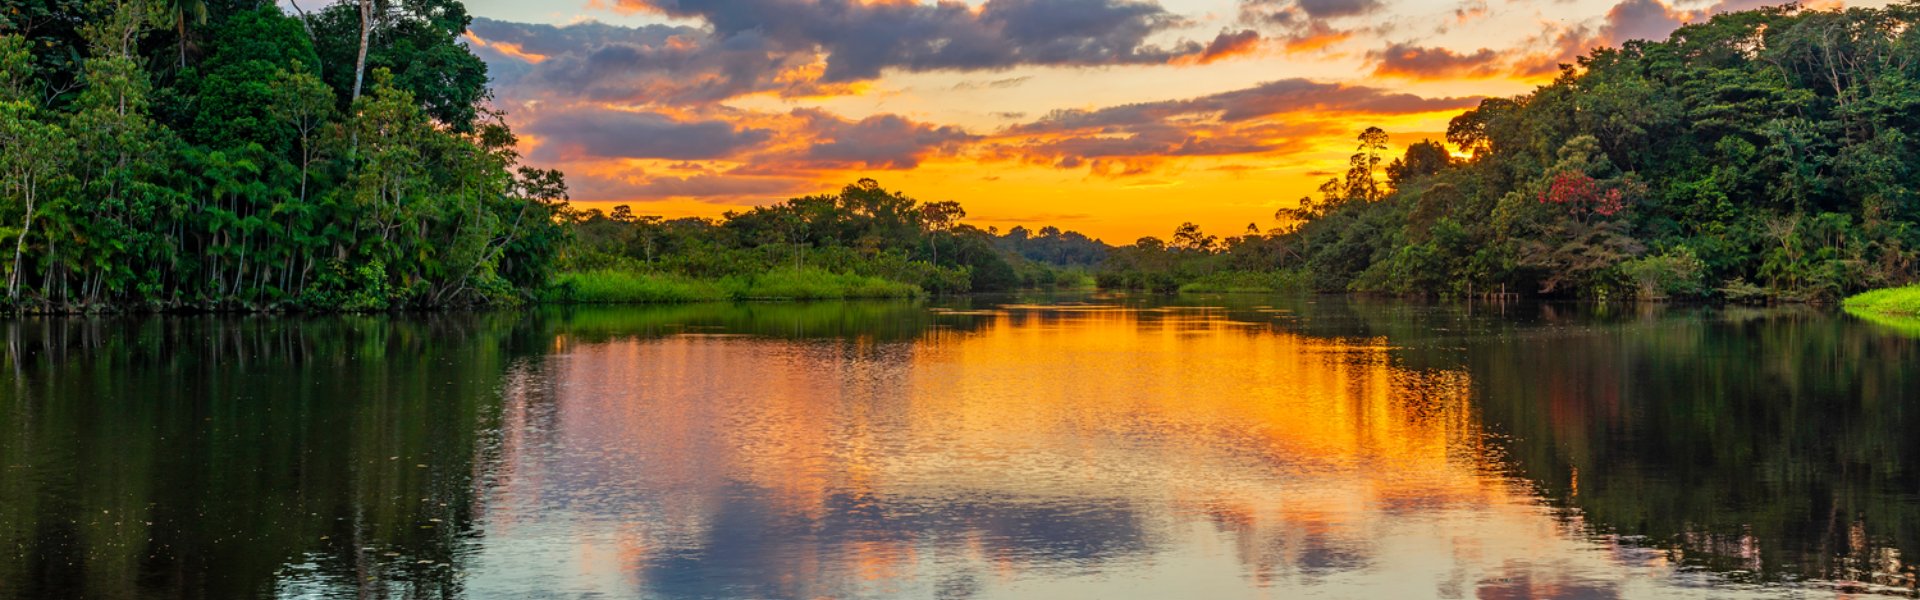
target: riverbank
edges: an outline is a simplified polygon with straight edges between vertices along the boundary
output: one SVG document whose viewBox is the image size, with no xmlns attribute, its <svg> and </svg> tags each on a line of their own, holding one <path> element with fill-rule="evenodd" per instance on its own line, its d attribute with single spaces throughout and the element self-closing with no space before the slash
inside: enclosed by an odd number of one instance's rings
<svg viewBox="0 0 1920 600">
<path fill-rule="evenodd" d="M 838 273 L 815 269 L 778 269 L 755 275 L 731 276 L 715 279 L 702 279 L 679 275 L 606 269 L 590 271 L 561 273 L 540 296 L 540 302 L 555 304 L 648 304 L 751 300 L 823 300 L 909 298 L 924 295 L 925 291 L 918 286 L 877 277 Z"/>
<path fill-rule="evenodd" d="M 1843 304 L 1844 311 L 1864 319 L 1920 335 L 1920 285 L 1897 288 L 1892 288 L 1870 291 L 1850 297 Z"/>
<path fill-rule="evenodd" d="M 1178 287 L 1180 293 L 1273 293 L 1300 292 L 1310 290 L 1310 278 L 1302 270 L 1277 270 L 1273 271 L 1223 271 L 1202 276 Z"/>
</svg>

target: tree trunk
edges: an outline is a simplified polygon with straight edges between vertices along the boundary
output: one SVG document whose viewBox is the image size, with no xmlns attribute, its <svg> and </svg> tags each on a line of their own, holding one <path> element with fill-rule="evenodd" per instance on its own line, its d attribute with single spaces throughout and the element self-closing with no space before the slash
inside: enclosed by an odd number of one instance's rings
<svg viewBox="0 0 1920 600">
<path fill-rule="evenodd" d="M 359 7 L 361 20 L 359 45 L 356 63 L 352 100 L 361 96 L 371 26 L 372 0 L 360 0 Z"/>
<path fill-rule="evenodd" d="M 183 71 L 186 67 L 184 46 L 186 41 L 185 34 L 185 15 L 184 8 L 176 10 L 176 23 L 178 42 L 178 52 L 179 68 Z"/>
<path fill-rule="evenodd" d="M 17 238 L 15 254 L 9 284 L 9 298 L 17 300 L 20 275 L 25 239 L 30 231 L 34 214 L 35 190 L 34 182 L 29 177 L 26 187 L 24 224 L 22 231 Z"/>
</svg>

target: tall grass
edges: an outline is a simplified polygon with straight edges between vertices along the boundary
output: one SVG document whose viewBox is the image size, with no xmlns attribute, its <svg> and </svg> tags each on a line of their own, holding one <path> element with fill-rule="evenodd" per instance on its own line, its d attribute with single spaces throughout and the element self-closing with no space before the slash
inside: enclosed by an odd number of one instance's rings
<svg viewBox="0 0 1920 600">
<path fill-rule="evenodd" d="M 726 277 L 719 284 L 733 300 L 808 300 L 874 298 L 898 298 L 918 296 L 923 292 L 918 286 L 889 280 L 878 277 L 811 269 L 777 269 L 755 275 Z"/>
<path fill-rule="evenodd" d="M 1843 306 L 1846 311 L 1862 318 L 1898 329 L 1910 334 L 1920 335 L 1920 285 L 1876 290 L 1856 295 L 1845 300 Z"/>
<path fill-rule="evenodd" d="M 696 280 L 679 275 L 653 274 L 611 269 L 561 273 L 555 277 L 540 299 L 546 302 L 594 304 L 599 303 L 674 303 L 728 300 L 727 292 L 712 282 Z"/>
<path fill-rule="evenodd" d="M 1277 270 L 1273 271 L 1221 271 L 1202 276 L 1179 287 L 1179 291 L 1185 293 L 1268 293 L 1310 290 L 1308 278 L 1302 270 Z"/>
<path fill-rule="evenodd" d="M 732 300 L 807 300 L 914 297 L 923 293 L 918 286 L 876 277 L 838 273 L 816 269 L 775 269 L 761 274 L 724 277 L 718 280 L 698 279 L 681 275 L 639 272 L 613 269 L 563 273 L 555 277 L 539 299 L 547 303 L 598 304 L 678 303 Z"/>
</svg>

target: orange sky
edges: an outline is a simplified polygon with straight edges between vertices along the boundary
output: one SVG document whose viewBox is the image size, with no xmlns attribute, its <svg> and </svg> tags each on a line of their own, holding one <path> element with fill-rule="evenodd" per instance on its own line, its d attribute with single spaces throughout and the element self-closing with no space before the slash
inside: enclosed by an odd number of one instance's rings
<svg viewBox="0 0 1920 600">
<path fill-rule="evenodd" d="M 1718 12 L 1759 7 L 1760 0 L 1413 0 L 1002 0 L 932 3 L 909 0 L 586 0 L 562 5 L 473 0 L 471 45 L 492 67 L 498 104 L 521 137 L 527 163 L 566 170 L 576 203 L 597 208 L 629 203 L 640 214 L 707 216 L 836 188 L 863 176 L 922 200 L 958 200 L 977 226 L 1054 225 L 1124 244 L 1144 235 L 1166 236 L 1184 220 L 1223 236 L 1273 224 L 1273 210 L 1291 205 L 1344 163 L 1359 130 L 1378 125 L 1391 133 L 1395 146 L 1442 137 L 1448 119 L 1483 97 L 1522 94 L 1589 47 L 1663 36 L 1680 24 Z"/>
</svg>

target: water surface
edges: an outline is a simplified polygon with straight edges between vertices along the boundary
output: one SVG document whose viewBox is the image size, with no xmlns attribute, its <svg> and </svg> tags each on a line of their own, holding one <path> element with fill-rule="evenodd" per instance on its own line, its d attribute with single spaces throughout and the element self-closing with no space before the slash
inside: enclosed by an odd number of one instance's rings
<svg viewBox="0 0 1920 600">
<path fill-rule="evenodd" d="M 965 299 L 927 302 L 703 305 L 385 317 L 40 319 L 4 323 L 0 407 L 0 597 L 1225 598 L 1814 597 L 1917 593 L 1909 556 L 1920 543 L 1920 342 L 1829 311 L 1410 303 L 1237 296 Z"/>
</svg>

